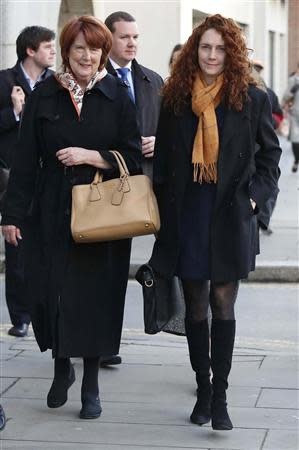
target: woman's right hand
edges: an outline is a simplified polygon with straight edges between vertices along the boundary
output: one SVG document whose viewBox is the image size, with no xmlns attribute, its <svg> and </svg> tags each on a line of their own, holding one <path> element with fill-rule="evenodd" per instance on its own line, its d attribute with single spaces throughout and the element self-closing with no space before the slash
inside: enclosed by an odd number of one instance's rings
<svg viewBox="0 0 299 450">
<path fill-rule="evenodd" d="M 2 233 L 6 241 L 10 244 L 15 245 L 13 246 L 18 246 L 18 239 L 21 240 L 22 238 L 20 229 L 13 225 L 3 225 L 2 228 Z"/>
</svg>

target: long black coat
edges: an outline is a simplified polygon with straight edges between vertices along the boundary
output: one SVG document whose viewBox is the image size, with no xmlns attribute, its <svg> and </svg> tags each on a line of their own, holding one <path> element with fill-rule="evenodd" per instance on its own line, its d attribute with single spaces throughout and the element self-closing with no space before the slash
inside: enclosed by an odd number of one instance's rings
<svg viewBox="0 0 299 450">
<path fill-rule="evenodd" d="M 249 89 L 249 97 L 241 112 L 226 110 L 218 160 L 218 174 L 217 191 L 211 226 L 211 280 L 215 282 L 238 280 L 247 277 L 248 273 L 255 268 L 255 258 L 259 250 L 259 239 L 256 214 L 278 186 L 279 171 L 278 164 L 281 152 L 272 124 L 270 103 L 267 94 L 252 85 Z M 157 135 L 154 160 L 154 186 L 158 200 L 161 217 L 161 230 L 155 243 L 150 263 L 157 271 L 169 278 L 175 273 L 179 254 L 179 223 L 186 186 L 192 175 L 191 156 L 196 129 L 192 129 L 193 115 L 190 103 L 179 117 L 162 106 Z M 254 214 L 250 201 L 250 197 L 257 202 L 257 207 Z M 259 143 L 259 151 L 255 151 L 255 143 Z"/>
<path fill-rule="evenodd" d="M 92 244 L 75 244 L 70 235 L 71 189 L 74 184 L 91 183 L 96 169 L 86 165 L 64 168 L 55 155 L 58 150 L 70 146 L 77 146 L 100 151 L 102 157 L 113 165 L 112 169 L 104 170 L 104 177 L 111 178 L 118 176 L 117 164 L 108 149 L 118 149 L 124 157 L 132 175 L 141 171 L 140 137 L 137 125 L 135 109 L 123 84 L 109 74 L 85 94 L 79 120 L 68 92 L 52 76 L 34 91 L 26 103 L 15 161 L 12 169 L 2 223 L 21 227 L 27 257 L 25 277 L 28 287 L 32 321 L 37 341 L 42 351 L 51 348 L 54 355 L 80 357 L 116 354 L 119 349 L 129 265 L 131 240 L 125 240 Z M 26 217 L 26 212 L 32 199 L 31 215 Z"/>
<path fill-rule="evenodd" d="M 156 135 L 161 103 L 161 91 L 163 84 L 163 80 L 159 74 L 141 65 L 134 59 L 132 62 L 132 74 L 134 86 L 136 107 L 137 115 L 137 119 L 141 135 L 147 137 Z M 145 158 L 143 157 L 142 165 L 144 173 L 152 177 L 152 159 Z M 115 76 L 118 75 L 108 59 L 107 68 L 108 72 Z"/>
</svg>

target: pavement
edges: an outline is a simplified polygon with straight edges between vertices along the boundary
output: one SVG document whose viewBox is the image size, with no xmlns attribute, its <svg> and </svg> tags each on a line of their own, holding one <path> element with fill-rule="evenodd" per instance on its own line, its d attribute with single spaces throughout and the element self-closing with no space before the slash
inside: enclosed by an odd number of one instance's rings
<svg viewBox="0 0 299 450">
<path fill-rule="evenodd" d="M 262 276 L 263 283 L 242 283 L 236 306 L 237 333 L 228 392 L 229 411 L 235 428 L 229 432 L 213 431 L 210 425 L 199 427 L 188 422 L 195 400 L 195 382 L 188 358 L 188 352 L 185 338 L 162 333 L 152 336 L 143 334 L 142 299 L 140 286 L 133 279 L 129 280 L 126 303 L 123 334 L 120 352 L 123 359 L 122 365 L 100 370 L 99 380 L 103 412 L 100 419 L 81 421 L 78 416 L 80 408 L 80 385 L 82 378 L 82 359 L 73 359 L 77 380 L 70 389 L 68 402 L 58 410 L 47 409 L 46 396 L 52 382 L 53 364 L 50 352 L 40 353 L 31 328 L 27 338 L 15 338 L 7 335 L 10 324 L 5 302 L 4 274 L 0 275 L 0 383 L 1 401 L 8 419 L 5 430 L 0 433 L 0 449 L 57 450 L 167 450 L 171 449 L 226 450 L 299 450 L 299 381 L 298 348 L 298 314 L 299 286 L 292 274 L 298 263 L 298 174 L 290 173 L 292 159 L 289 144 L 283 140 L 284 153 L 282 161 L 281 194 L 271 223 L 274 233 L 270 237 L 261 235 L 262 252 L 259 258 L 257 273 L 264 267 L 271 267 L 273 275 Z M 150 238 L 134 239 L 132 266 L 147 260 L 150 252 Z"/>
</svg>

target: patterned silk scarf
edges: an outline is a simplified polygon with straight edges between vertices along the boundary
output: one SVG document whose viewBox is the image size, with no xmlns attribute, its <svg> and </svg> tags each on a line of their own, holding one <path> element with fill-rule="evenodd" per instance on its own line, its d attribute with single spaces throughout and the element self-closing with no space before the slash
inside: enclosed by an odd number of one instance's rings
<svg viewBox="0 0 299 450">
<path fill-rule="evenodd" d="M 217 183 L 217 164 L 219 149 L 219 139 L 217 122 L 215 110 L 221 100 L 221 93 L 223 85 L 223 74 L 217 77 L 214 83 L 208 86 L 206 84 L 198 74 L 195 80 L 192 91 L 192 110 L 198 117 L 198 125 L 196 135 L 193 146 L 192 161 L 194 167 L 193 176 L 193 181 L 201 183 L 204 182 L 212 183 Z"/>
<path fill-rule="evenodd" d="M 81 112 L 82 106 L 84 93 L 89 90 L 92 89 L 95 84 L 102 79 L 107 75 L 107 71 L 105 68 L 100 71 L 97 71 L 93 76 L 89 82 L 85 90 L 81 88 L 73 74 L 67 69 L 58 71 L 55 75 L 56 78 L 61 85 L 69 91 L 70 96 L 79 117 Z"/>
</svg>

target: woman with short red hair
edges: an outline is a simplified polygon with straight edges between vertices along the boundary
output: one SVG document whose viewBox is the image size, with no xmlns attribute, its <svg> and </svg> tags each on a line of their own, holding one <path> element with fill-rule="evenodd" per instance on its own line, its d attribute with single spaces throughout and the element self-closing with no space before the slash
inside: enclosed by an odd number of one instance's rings
<svg viewBox="0 0 299 450">
<path fill-rule="evenodd" d="M 106 72 L 105 65 L 113 41 L 110 32 L 102 22 L 91 16 L 83 16 L 70 20 L 64 27 L 60 36 L 62 67 L 57 73 L 38 86 L 28 100 L 23 116 L 15 163 L 12 171 L 2 218 L 3 234 L 9 243 L 18 245 L 18 240 L 23 238 L 27 256 L 25 274 L 34 332 L 41 351 L 51 349 L 55 360 L 54 379 L 47 398 L 49 408 L 61 407 L 67 400 L 67 391 L 76 379 L 70 357 L 83 357 L 84 367 L 81 394 L 82 407 L 80 413 L 82 419 L 98 418 L 101 413 L 98 383 L 99 357 L 118 353 L 120 341 L 129 264 L 131 240 L 86 244 L 75 244 L 70 233 L 71 193 L 73 185 L 91 183 L 97 169 L 106 180 L 119 176 L 117 164 L 109 150 L 118 150 L 124 158 L 131 174 L 139 173 L 141 160 L 141 141 L 137 126 L 135 108 L 123 83 Z"/>
<path fill-rule="evenodd" d="M 150 262 L 154 270 L 169 279 L 176 273 L 182 281 L 186 307 L 185 329 L 188 342 L 191 364 L 196 374 L 197 388 L 197 401 L 190 418 L 192 422 L 201 425 L 212 421 L 212 428 L 218 430 L 230 430 L 233 426 L 227 411 L 226 394 L 235 338 L 235 323 L 234 306 L 237 296 L 240 279 L 245 278 L 255 266 L 255 257 L 259 250 L 259 238 L 256 214 L 275 190 L 279 174 L 278 164 L 281 150 L 272 126 L 271 110 L 267 94 L 255 87 L 250 75 L 250 68 L 245 41 L 240 28 L 232 19 L 227 19 L 218 14 L 209 17 L 200 25 L 196 27 L 187 42 L 183 47 L 163 90 L 163 101 L 157 133 L 154 160 L 154 186 L 158 200 L 161 218 L 161 227 Z M 207 316 L 209 305 L 212 312 L 211 349 Z M 210 380 L 210 368 L 213 374 L 212 384 Z"/>
</svg>

